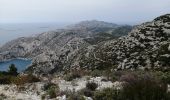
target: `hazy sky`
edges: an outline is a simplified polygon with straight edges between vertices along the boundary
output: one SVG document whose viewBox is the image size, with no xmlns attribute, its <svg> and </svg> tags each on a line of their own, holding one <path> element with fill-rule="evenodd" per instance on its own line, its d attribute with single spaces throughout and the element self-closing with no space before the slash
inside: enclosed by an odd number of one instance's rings
<svg viewBox="0 0 170 100">
<path fill-rule="evenodd" d="M 133 23 L 138 23 L 151 20 L 156 17 L 162 14 L 170 13 L 170 0 L 0 0 L 0 23 L 12 23 L 43 22 L 76 22 L 84 20 L 90 20 L 94 19 L 124 24 Z"/>
</svg>

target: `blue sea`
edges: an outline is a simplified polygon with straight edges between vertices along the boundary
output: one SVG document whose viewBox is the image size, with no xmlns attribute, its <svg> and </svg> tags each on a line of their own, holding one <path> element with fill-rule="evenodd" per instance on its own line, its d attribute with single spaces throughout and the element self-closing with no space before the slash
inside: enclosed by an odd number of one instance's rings
<svg viewBox="0 0 170 100">
<path fill-rule="evenodd" d="M 0 62 L 0 71 L 7 71 L 8 70 L 10 65 L 13 64 L 15 65 L 18 70 L 18 72 L 22 72 L 23 71 L 31 64 L 31 60 L 25 59 L 11 59 L 11 60 Z"/>
<path fill-rule="evenodd" d="M 58 29 L 63 28 L 69 24 L 67 23 L 0 23 L 0 46 L 4 45 L 5 43 L 9 41 L 20 37 L 35 36 L 37 34 L 39 34 L 43 32 L 52 31 Z"/>
</svg>

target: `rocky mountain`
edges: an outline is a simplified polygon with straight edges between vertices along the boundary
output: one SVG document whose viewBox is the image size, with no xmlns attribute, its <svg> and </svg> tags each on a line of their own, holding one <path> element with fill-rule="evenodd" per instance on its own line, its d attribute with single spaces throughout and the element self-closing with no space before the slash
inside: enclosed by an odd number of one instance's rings
<svg viewBox="0 0 170 100">
<path fill-rule="evenodd" d="M 147 22 L 137 26 L 126 36 L 120 37 L 119 39 L 115 40 L 110 40 L 101 44 L 97 45 L 97 46 L 93 51 L 89 52 L 89 57 L 82 57 L 81 66 L 85 66 L 92 69 L 96 68 L 99 69 L 110 68 L 115 70 L 130 69 L 132 70 L 137 69 L 150 70 L 148 69 L 157 70 L 161 70 L 163 71 L 170 70 L 170 14 L 166 14 L 157 18 L 150 22 Z"/>
<path fill-rule="evenodd" d="M 67 69 L 76 67 L 81 65 L 80 64 L 81 58 L 88 55 L 88 53 L 90 53 L 95 49 L 98 44 L 105 42 L 109 40 L 114 40 L 121 36 L 126 35 L 127 35 L 127 33 L 131 31 L 132 27 L 127 25 L 123 26 L 117 25 L 115 24 L 98 21 L 92 20 L 94 21 L 84 21 L 77 24 L 76 25 L 72 25 L 64 29 L 61 29 L 56 31 L 46 32 L 39 35 L 35 37 L 24 37 L 11 41 L 7 43 L 2 47 L 0 49 L 0 60 L 6 60 L 8 59 L 20 57 L 25 58 L 31 58 L 32 60 L 32 65 L 26 70 L 36 73 L 36 74 L 41 73 L 53 73 L 59 71 L 63 69 Z"/>
</svg>

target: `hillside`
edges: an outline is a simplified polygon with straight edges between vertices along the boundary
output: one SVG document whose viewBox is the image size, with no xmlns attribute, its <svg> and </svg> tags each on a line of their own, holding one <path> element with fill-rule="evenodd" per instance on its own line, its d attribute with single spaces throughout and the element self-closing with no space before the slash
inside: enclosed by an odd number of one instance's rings
<svg viewBox="0 0 170 100">
<path fill-rule="evenodd" d="M 87 69 L 105 69 L 110 68 L 114 70 L 131 69 L 131 70 L 138 69 L 146 69 L 165 70 L 169 70 L 170 62 L 169 64 L 170 56 L 170 15 L 168 14 L 156 18 L 153 21 L 144 23 L 140 25 L 134 27 L 132 31 L 130 32 L 130 26 L 121 26 L 114 24 L 102 22 L 93 21 L 81 22 L 66 29 L 60 30 L 56 32 L 49 32 L 41 34 L 37 37 L 21 38 L 8 43 L 3 47 L 2 46 L 1 51 L 9 51 L 11 55 L 4 55 L 8 58 L 14 57 L 29 57 L 33 59 L 33 63 L 28 70 L 32 72 L 39 73 L 54 73 L 61 70 L 67 70 L 65 69 L 75 68 L 79 67 Z M 127 36 L 124 35 L 129 32 Z M 102 29 L 99 31 L 97 30 Z"/>
<path fill-rule="evenodd" d="M 96 50 L 95 50 L 90 53 L 92 55 L 88 58 L 83 58 L 82 62 L 82 66 L 92 67 L 90 66 L 92 66 L 96 68 L 102 69 L 110 67 L 115 70 L 131 69 L 132 70 L 136 69 L 149 70 L 147 69 L 156 70 L 160 70 L 165 71 L 170 70 L 170 19 L 170 14 L 167 14 L 156 18 L 152 22 L 147 22 L 137 26 L 126 36 L 121 37 L 117 40 L 110 40 L 102 44 L 98 45 Z"/>
<path fill-rule="evenodd" d="M 109 40 L 116 39 L 121 36 L 127 35 L 127 33 L 133 28 L 130 26 L 121 26 L 114 24 L 101 21 L 96 21 L 92 20 L 94 21 L 84 21 L 74 25 L 69 26 L 64 29 L 61 29 L 56 31 L 46 32 L 39 35 L 35 37 L 24 37 L 11 41 L 7 43 L 0 49 L 1 55 L 0 54 L 0 59 L 3 60 L 20 57 L 25 58 L 32 58 L 32 64 L 29 68 L 28 70 L 31 71 L 35 72 L 36 74 L 41 73 L 52 73 L 57 71 L 75 66 L 79 66 L 80 56 L 81 58 L 84 54 L 85 56 L 84 50 L 87 50 L 88 52 L 92 49 L 98 44 Z"/>
</svg>

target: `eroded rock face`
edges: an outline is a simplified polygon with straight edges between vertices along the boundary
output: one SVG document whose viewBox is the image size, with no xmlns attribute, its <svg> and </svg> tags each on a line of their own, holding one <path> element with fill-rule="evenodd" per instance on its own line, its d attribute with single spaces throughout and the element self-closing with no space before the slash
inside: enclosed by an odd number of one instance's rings
<svg viewBox="0 0 170 100">
<path fill-rule="evenodd" d="M 127 34 L 127 32 L 131 30 L 131 26 L 120 26 L 115 24 L 98 21 L 86 21 L 75 25 L 66 29 L 61 29 L 56 31 L 50 32 L 46 32 L 34 37 L 25 37 L 17 39 L 7 43 L 1 48 L 0 49 L 0 61 L 4 60 L 19 57 L 28 58 L 32 58 L 32 64 L 28 69 L 29 72 L 32 72 L 37 74 L 40 73 L 46 73 L 44 74 L 52 73 L 56 72 L 60 70 L 72 68 L 73 66 L 77 66 L 76 67 L 80 65 L 80 60 L 84 55 L 88 56 L 88 52 L 93 50 L 98 43 L 116 38 L 121 36 Z M 120 30 L 118 34 L 113 33 L 123 27 L 127 27 L 128 28 L 124 30 L 123 29 L 122 34 Z"/>
<path fill-rule="evenodd" d="M 116 41 L 114 40 L 108 41 L 97 47 L 100 48 L 90 53 L 94 56 L 90 57 L 93 59 L 91 61 L 89 60 L 86 62 L 92 62 L 89 66 L 97 67 L 101 67 L 99 65 L 103 64 L 103 67 L 110 66 L 113 68 L 115 65 L 114 69 L 152 69 L 165 70 L 169 70 L 170 62 L 170 53 L 169 49 L 170 41 L 170 14 L 169 14 L 158 17 L 151 22 L 148 22 L 141 25 L 136 26 L 128 35 L 128 36 L 121 37 L 117 40 Z M 84 65 L 88 65 L 85 62 Z M 94 61 L 95 58 L 99 58 L 97 59 Z"/>
</svg>

